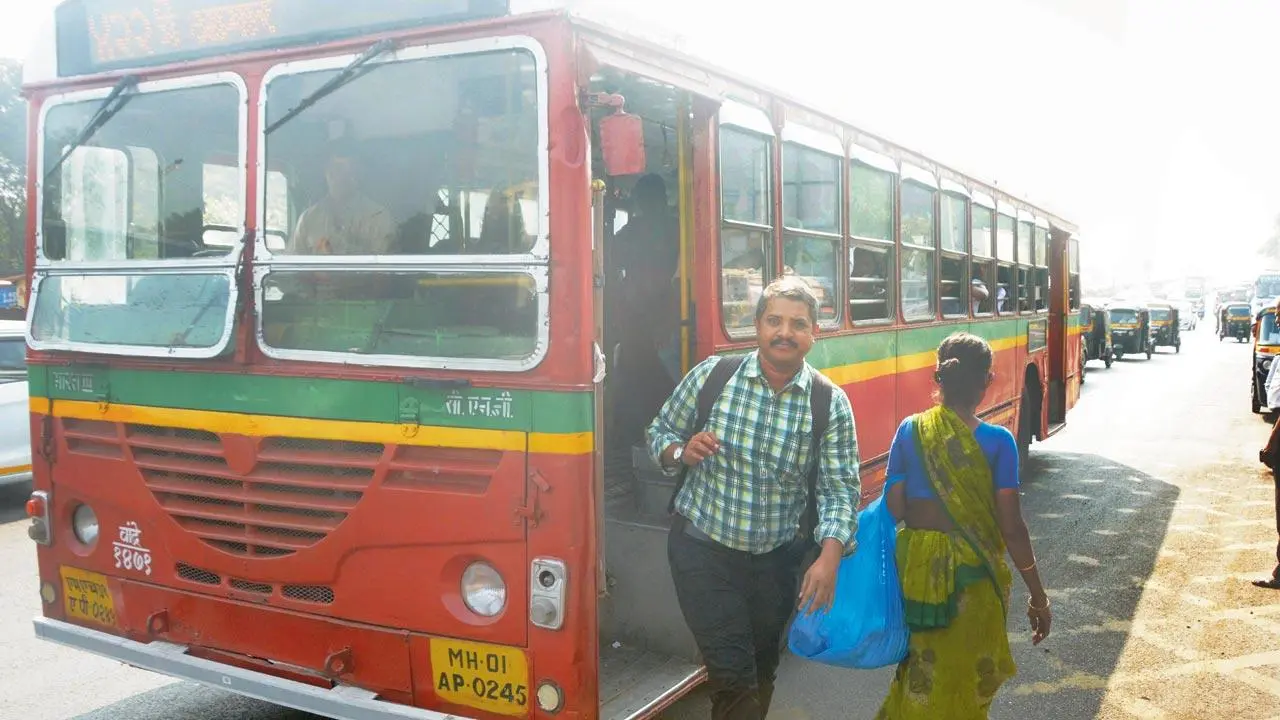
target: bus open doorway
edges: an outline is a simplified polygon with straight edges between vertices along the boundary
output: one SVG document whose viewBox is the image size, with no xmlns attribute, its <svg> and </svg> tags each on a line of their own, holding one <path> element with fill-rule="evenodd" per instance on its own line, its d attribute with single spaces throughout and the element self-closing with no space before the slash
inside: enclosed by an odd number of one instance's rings
<svg viewBox="0 0 1280 720">
<path fill-rule="evenodd" d="M 692 315 L 692 181 L 687 92 L 606 67 L 595 74 L 591 87 L 592 173 L 595 188 L 598 286 L 597 334 L 607 368 L 599 417 L 603 419 L 600 508 L 599 692 L 602 718 L 648 717 L 676 700 L 704 678 L 696 647 L 676 601 L 667 561 L 668 506 L 676 483 L 649 460 L 644 431 L 694 359 Z M 638 118 L 643 138 L 643 170 L 620 175 L 606 164 L 604 147 L 612 141 L 601 121 L 619 112 L 620 101 L 627 114 Z"/>
</svg>

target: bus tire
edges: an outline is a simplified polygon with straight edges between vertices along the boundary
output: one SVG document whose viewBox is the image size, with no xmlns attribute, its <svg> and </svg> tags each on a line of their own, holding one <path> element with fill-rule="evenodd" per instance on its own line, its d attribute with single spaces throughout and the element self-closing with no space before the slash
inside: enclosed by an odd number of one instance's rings
<svg viewBox="0 0 1280 720">
<path fill-rule="evenodd" d="M 1035 401 L 1031 394 L 1030 388 L 1024 385 L 1019 409 L 1018 428 L 1016 439 L 1020 470 L 1024 466 L 1032 440 L 1033 429 L 1032 422 L 1032 416 L 1035 410 Z"/>
</svg>

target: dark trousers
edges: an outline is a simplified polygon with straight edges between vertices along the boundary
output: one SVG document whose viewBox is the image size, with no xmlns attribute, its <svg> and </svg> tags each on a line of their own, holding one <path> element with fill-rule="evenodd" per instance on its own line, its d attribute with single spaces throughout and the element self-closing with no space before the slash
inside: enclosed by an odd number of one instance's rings
<svg viewBox="0 0 1280 720">
<path fill-rule="evenodd" d="M 712 720 L 762 720 L 768 713 L 781 652 L 783 634 L 796 604 L 803 546 L 798 542 L 759 556 L 731 549 L 711 540 L 680 516 L 675 517 L 669 539 L 668 553 L 674 584 L 682 613 L 696 641 L 708 671 L 712 694 Z"/>
</svg>

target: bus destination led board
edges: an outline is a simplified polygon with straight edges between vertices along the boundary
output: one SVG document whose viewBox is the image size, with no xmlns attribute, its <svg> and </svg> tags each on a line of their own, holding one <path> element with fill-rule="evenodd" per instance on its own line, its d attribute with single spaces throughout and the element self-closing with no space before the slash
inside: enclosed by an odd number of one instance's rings
<svg viewBox="0 0 1280 720">
<path fill-rule="evenodd" d="M 116 69 L 142 67 L 238 52 L 313 43 L 396 29 L 500 16 L 508 12 L 508 0 L 273 0 L 65 0 L 56 10 L 58 73 L 64 77 Z"/>
</svg>

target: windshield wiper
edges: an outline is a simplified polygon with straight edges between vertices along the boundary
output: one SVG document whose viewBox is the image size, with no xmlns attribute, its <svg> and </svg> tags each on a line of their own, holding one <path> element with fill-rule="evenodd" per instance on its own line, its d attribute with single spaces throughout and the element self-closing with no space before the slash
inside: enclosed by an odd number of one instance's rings
<svg viewBox="0 0 1280 720">
<path fill-rule="evenodd" d="M 140 79 L 134 75 L 129 75 L 120 79 L 100 105 L 93 116 L 64 151 L 58 160 L 46 173 L 44 180 L 47 181 L 75 151 L 86 143 L 108 122 L 136 96 L 136 88 Z"/>
<path fill-rule="evenodd" d="M 267 127 L 264 134 L 270 134 L 324 98 L 375 69 L 379 65 L 368 65 L 374 60 L 393 49 L 395 44 L 389 39 L 383 39 L 370 47 L 354 59 L 344 68 L 319 88 L 303 99 L 283 116 Z"/>
</svg>

